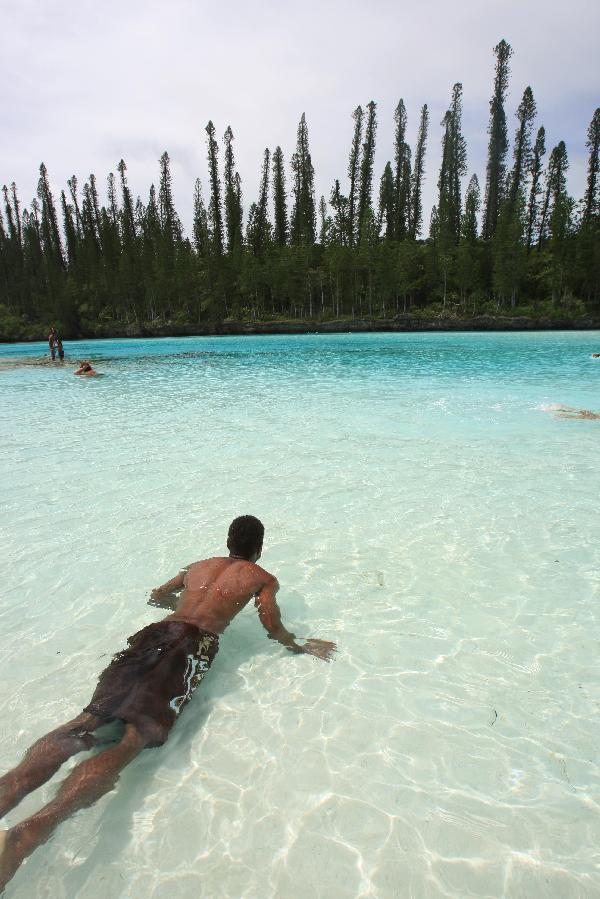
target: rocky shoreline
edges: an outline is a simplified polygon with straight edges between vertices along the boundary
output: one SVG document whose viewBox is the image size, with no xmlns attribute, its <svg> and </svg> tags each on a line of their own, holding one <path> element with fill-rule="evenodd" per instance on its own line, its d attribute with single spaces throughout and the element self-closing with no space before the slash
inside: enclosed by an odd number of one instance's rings
<svg viewBox="0 0 600 899">
<path fill-rule="evenodd" d="M 575 319 L 567 318 L 498 317 L 485 315 L 464 318 L 452 317 L 429 318 L 407 314 L 388 319 L 362 319 L 322 321 L 289 320 L 285 321 L 227 321 L 197 324 L 179 324 L 172 322 L 150 322 L 127 326 L 112 325 L 104 327 L 100 325 L 83 333 L 62 333 L 65 340 L 92 339 L 200 336 L 270 335 L 355 333 L 378 332 L 502 332 L 568 330 L 600 330 L 600 316 L 586 316 Z M 32 327 L 25 338 L 0 333 L 0 341 L 10 343 L 46 340 L 46 328 Z"/>
</svg>

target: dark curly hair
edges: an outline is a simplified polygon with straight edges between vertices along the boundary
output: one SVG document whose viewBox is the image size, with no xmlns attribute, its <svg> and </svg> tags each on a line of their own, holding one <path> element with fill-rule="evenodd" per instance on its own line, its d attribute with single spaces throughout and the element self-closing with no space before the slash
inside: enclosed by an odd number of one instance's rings
<svg viewBox="0 0 600 899">
<path fill-rule="evenodd" d="M 227 542 L 227 547 L 231 553 L 247 558 L 262 549 L 262 545 L 264 534 L 264 527 L 260 520 L 251 515 L 244 515 L 233 520 L 229 528 Z"/>
</svg>

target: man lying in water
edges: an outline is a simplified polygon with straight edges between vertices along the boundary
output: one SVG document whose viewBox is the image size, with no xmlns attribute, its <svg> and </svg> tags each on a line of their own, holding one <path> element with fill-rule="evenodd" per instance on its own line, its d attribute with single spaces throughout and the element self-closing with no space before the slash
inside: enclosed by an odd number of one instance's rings
<svg viewBox="0 0 600 899">
<path fill-rule="evenodd" d="M 160 746 L 195 688 L 210 667 L 219 647 L 219 636 L 253 596 L 260 620 L 270 637 L 294 653 L 306 653 L 328 662 L 335 650 L 335 643 L 310 638 L 301 646 L 284 626 L 276 599 L 278 580 L 256 564 L 261 555 L 264 532 L 263 524 L 253 516 L 242 516 L 231 522 L 227 542 L 229 557 L 217 557 L 194 563 L 165 584 L 152 591 L 150 604 L 173 609 L 173 614 L 144 628 L 128 639 L 128 648 L 117 655 L 101 675 L 91 701 L 81 714 L 31 745 L 20 765 L 0 778 L 0 818 L 17 805 L 24 797 L 50 779 L 68 758 L 97 744 L 93 732 L 103 723 L 120 719 L 125 725 L 121 740 L 76 766 L 61 786 L 56 797 L 40 811 L 0 835 L 0 892 L 24 859 L 49 838 L 55 827 L 76 811 L 92 804 L 116 785 L 120 771 L 146 747 Z"/>
<path fill-rule="evenodd" d="M 559 418 L 574 419 L 587 419 L 596 420 L 600 419 L 600 414 L 584 409 L 577 409 L 565 406 L 560 406 L 555 409 Z"/>
</svg>

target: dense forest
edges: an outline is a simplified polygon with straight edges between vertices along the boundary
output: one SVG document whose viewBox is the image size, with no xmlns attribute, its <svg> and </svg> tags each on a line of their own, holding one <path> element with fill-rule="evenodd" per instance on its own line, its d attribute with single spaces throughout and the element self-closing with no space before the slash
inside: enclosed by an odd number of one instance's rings
<svg viewBox="0 0 600 899">
<path fill-rule="evenodd" d="M 55 203 L 45 165 L 41 164 L 37 195 L 28 209 L 22 208 L 15 183 L 3 187 L 4 211 L 0 215 L 0 323 L 3 333 L 23 334 L 28 324 L 56 322 L 68 335 L 110 332 L 112 326 L 162 322 L 196 324 L 226 320 L 320 319 L 394 316 L 400 313 L 460 315 L 521 313 L 574 315 L 600 309 L 600 108 L 595 110 L 588 131 L 589 158 L 585 196 L 577 202 L 567 191 L 568 156 L 565 142 L 546 148 L 544 126 L 536 126 L 536 105 L 531 88 L 526 86 L 516 113 L 516 126 L 510 154 L 506 104 L 512 49 L 503 39 L 495 48 L 495 72 L 488 127 L 489 143 L 484 184 L 473 174 L 467 182 L 467 150 L 462 128 L 462 84 L 454 84 L 441 126 L 442 160 L 437 183 L 438 201 L 424 222 L 422 191 L 430 126 L 427 104 L 420 109 L 418 137 L 413 150 L 406 141 L 407 113 L 402 98 L 396 107 L 394 152 L 377 183 L 374 169 L 377 123 L 376 102 L 355 108 L 346 177 L 334 182 L 329 198 L 316 199 L 307 123 L 303 113 L 298 126 L 296 150 L 287 166 L 280 147 L 264 152 L 258 197 L 244 215 L 241 180 L 235 164 L 233 131 L 228 127 L 220 145 L 212 121 L 206 127 L 209 195 L 205 203 L 200 178 L 195 182 L 193 234 L 186 237 L 173 202 L 169 155 L 161 155 L 158 189 L 152 184 L 146 201 L 132 196 L 123 159 L 108 177 L 106 204 L 101 205 L 96 177 L 92 173 L 81 189 L 74 175 Z"/>
</svg>

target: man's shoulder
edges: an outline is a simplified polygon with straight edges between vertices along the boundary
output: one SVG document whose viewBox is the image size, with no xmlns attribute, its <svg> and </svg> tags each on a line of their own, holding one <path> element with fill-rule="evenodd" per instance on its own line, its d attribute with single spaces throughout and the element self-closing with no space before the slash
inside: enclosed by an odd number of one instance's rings
<svg viewBox="0 0 600 899">
<path fill-rule="evenodd" d="M 222 561 L 223 557 L 218 556 L 214 557 L 209 557 L 204 559 L 198 560 L 188 564 L 183 570 L 189 570 L 193 568 L 197 568 L 199 566 L 205 566 L 213 563 Z"/>
<path fill-rule="evenodd" d="M 271 573 L 257 564 L 248 562 L 250 563 L 247 564 L 251 565 L 256 575 L 263 579 L 265 584 L 274 582 L 277 583 L 277 578 Z"/>
</svg>

